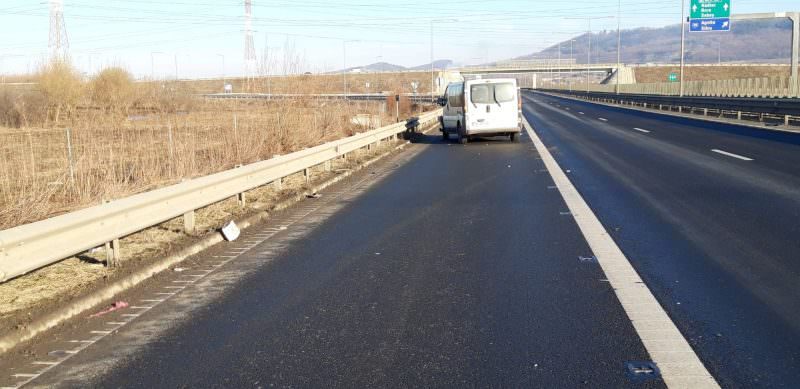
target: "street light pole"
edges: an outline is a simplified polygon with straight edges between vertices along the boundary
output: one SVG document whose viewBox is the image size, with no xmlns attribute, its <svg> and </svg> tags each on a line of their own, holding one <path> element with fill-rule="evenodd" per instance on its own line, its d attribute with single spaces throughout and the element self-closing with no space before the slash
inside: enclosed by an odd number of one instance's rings
<svg viewBox="0 0 800 389">
<path fill-rule="evenodd" d="M 679 96 L 682 97 L 684 96 L 684 77 L 685 55 L 685 8 L 686 0 L 681 0 L 681 18 L 680 27 L 681 31 L 680 58 L 680 65 Z"/>
<path fill-rule="evenodd" d="M 430 47 L 431 81 L 431 98 L 433 99 L 435 95 L 435 80 L 434 57 L 434 22 L 459 22 L 459 19 L 432 19 L 430 22 Z"/>
<path fill-rule="evenodd" d="M 587 18 L 588 24 L 588 44 L 587 57 L 586 80 L 587 84 L 586 88 L 587 92 L 587 99 L 588 97 L 589 89 L 590 73 L 589 66 L 590 68 L 591 62 L 591 34 L 592 36 L 591 29 L 591 18 Z"/>
<path fill-rule="evenodd" d="M 346 99 L 347 93 L 347 87 L 346 74 L 347 70 L 346 53 L 346 47 L 347 41 L 343 41 L 343 68 L 342 72 L 343 78 L 343 94 L 345 99 Z"/>
<path fill-rule="evenodd" d="M 617 66 L 616 85 L 615 90 L 616 94 L 619 94 L 621 71 L 621 32 L 620 28 L 621 20 L 621 0 L 618 0 L 617 27 Z"/>
<path fill-rule="evenodd" d="M 434 20 L 430 20 L 430 54 L 431 76 L 430 92 L 432 101 L 433 101 L 435 93 L 434 88 L 435 75 L 434 72 L 434 30 L 433 32 L 434 26 Z"/>
<path fill-rule="evenodd" d="M 151 51 L 151 79 L 154 80 L 155 80 L 154 69 L 154 55 L 157 54 L 165 54 L 162 52 L 155 52 Z"/>
<path fill-rule="evenodd" d="M 223 54 L 219 54 L 219 53 L 215 55 L 218 56 L 222 58 L 222 74 L 221 76 L 224 84 L 226 83 L 225 64 L 225 57 Z"/>
</svg>

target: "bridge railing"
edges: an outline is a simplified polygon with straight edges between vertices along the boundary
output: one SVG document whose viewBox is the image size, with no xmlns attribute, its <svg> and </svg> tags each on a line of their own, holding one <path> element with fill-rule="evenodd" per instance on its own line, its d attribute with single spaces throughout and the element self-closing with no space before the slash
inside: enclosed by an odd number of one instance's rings
<svg viewBox="0 0 800 389">
<path fill-rule="evenodd" d="M 323 165 L 329 169 L 330 161 L 362 148 L 367 148 L 408 130 L 406 121 L 394 124 L 300 151 L 195 179 L 76 211 L 40 221 L 0 231 L 0 283 L 18 276 L 111 242 L 108 247 L 118 247 L 118 239 L 178 217 L 183 216 L 185 228 L 190 231 L 194 229 L 195 211 L 199 209 L 282 179 L 302 171 L 309 178 L 311 168 Z M 414 124 L 421 125 L 437 122 L 442 110 L 438 109 L 421 115 Z"/>
<path fill-rule="evenodd" d="M 694 81 L 686 81 L 684 87 L 684 96 L 695 97 L 753 98 L 795 98 L 800 97 L 800 84 L 799 80 L 784 77 L 772 78 L 753 78 L 722 80 Z M 676 96 L 680 94 L 680 84 L 675 82 L 619 84 L 619 92 L 625 94 Z M 609 93 L 616 93 L 616 84 L 596 84 L 576 83 L 572 84 L 541 82 L 536 87 L 542 89 L 583 91 Z"/>
</svg>

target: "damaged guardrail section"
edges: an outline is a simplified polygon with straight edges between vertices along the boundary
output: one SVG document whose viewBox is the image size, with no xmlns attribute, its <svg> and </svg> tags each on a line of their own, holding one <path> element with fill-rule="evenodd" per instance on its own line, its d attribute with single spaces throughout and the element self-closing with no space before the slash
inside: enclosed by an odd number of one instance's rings
<svg viewBox="0 0 800 389">
<path fill-rule="evenodd" d="M 242 196 L 244 192 L 280 180 L 285 177 L 322 164 L 356 150 L 382 141 L 407 131 L 406 122 L 401 122 L 300 151 L 143 193 L 40 221 L 0 231 L 0 283 L 105 244 L 118 259 L 118 239 L 183 215 L 185 228 L 190 232 L 194 227 L 194 211 L 234 196 Z M 437 110 L 419 116 L 419 121 L 422 125 L 437 121 L 442 110 Z"/>
</svg>

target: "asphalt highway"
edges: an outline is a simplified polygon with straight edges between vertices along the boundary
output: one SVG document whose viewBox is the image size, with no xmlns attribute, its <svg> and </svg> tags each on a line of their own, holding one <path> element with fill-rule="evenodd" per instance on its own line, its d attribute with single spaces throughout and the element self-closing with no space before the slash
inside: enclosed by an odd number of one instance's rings
<svg viewBox="0 0 800 389">
<path fill-rule="evenodd" d="M 800 364 L 800 239 L 800 134 L 789 134 L 641 112 L 527 92 L 525 114 L 561 166 L 572 171 L 571 179 L 719 383 L 728 387 L 796 387 Z"/>
<path fill-rule="evenodd" d="M 608 388 L 665 386 L 661 379 L 630 375 L 629 363 L 651 359 L 577 223 L 528 136 L 513 144 L 502 138 L 481 139 L 462 145 L 423 135 L 406 151 L 288 211 L 267 224 L 245 232 L 238 242 L 224 243 L 188 261 L 186 272 L 164 275 L 122 297 L 139 306 L 98 319 L 76 319 L 27 352 L 32 363 L 49 367 L 33 375 L 20 363 L 0 363 L 33 386 L 94 387 L 574 387 Z M 724 387 L 795 387 L 800 370 L 800 203 L 800 136 L 648 113 L 526 92 L 523 114 L 713 377 Z M 85 333 L 87 345 L 71 351 L 52 348 L 80 342 Z M 202 270 L 200 282 L 185 281 Z"/>
<path fill-rule="evenodd" d="M 400 165 L 364 193 L 346 201 L 343 207 L 302 237 L 278 249 L 276 256 L 206 305 L 160 333 L 136 324 L 118 330 L 32 383 L 75 387 L 262 387 L 664 387 L 660 379 L 639 382 L 627 374 L 627 362 L 650 360 L 643 346 L 582 235 L 528 138 L 512 144 L 506 138 L 474 141 L 465 147 L 433 135 L 417 139 L 418 156 Z M 169 301 L 135 319 L 154 325 L 170 321 L 183 306 Z M 257 260 L 267 250 L 265 241 L 226 266 Z M 140 348 L 123 353 L 126 341 L 150 337 Z M 320 201 L 337 202 L 324 192 Z M 182 294 L 201 293 L 192 287 Z M 292 234 L 294 226 L 281 233 Z"/>
</svg>

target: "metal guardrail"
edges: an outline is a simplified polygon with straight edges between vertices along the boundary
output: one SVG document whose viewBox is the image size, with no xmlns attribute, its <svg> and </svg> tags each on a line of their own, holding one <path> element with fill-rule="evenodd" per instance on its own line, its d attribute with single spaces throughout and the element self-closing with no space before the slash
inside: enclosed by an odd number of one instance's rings
<svg viewBox="0 0 800 389">
<path fill-rule="evenodd" d="M 275 94 L 253 93 L 217 93 L 213 94 L 204 94 L 203 97 L 215 99 L 267 99 L 286 100 L 306 98 L 315 99 L 346 100 L 361 101 L 383 101 L 394 96 L 380 93 L 366 94 Z M 433 98 L 428 94 L 410 94 L 406 93 L 401 95 L 408 97 L 415 102 L 435 102 L 435 97 Z"/>
<path fill-rule="evenodd" d="M 143 193 L 36 222 L 0 231 L 0 283 L 62 260 L 180 216 L 193 225 L 194 211 L 253 189 L 322 164 L 356 150 L 395 136 L 408 130 L 405 121 L 360 134 L 293 153 Z M 421 115 L 416 121 L 422 125 L 436 121 L 441 113 L 440 109 Z"/>
<path fill-rule="evenodd" d="M 796 98 L 730 98 L 708 97 L 684 97 L 636 94 L 619 94 L 603 92 L 569 91 L 558 89 L 536 89 L 541 91 L 572 96 L 595 101 L 623 104 L 630 104 L 639 105 L 648 108 L 662 108 L 677 109 L 681 112 L 685 111 L 692 112 L 699 109 L 707 115 L 709 110 L 721 113 L 736 113 L 740 120 L 743 114 L 767 115 L 778 116 L 784 119 L 784 124 L 789 125 L 793 117 L 800 117 L 800 99 Z"/>
</svg>

